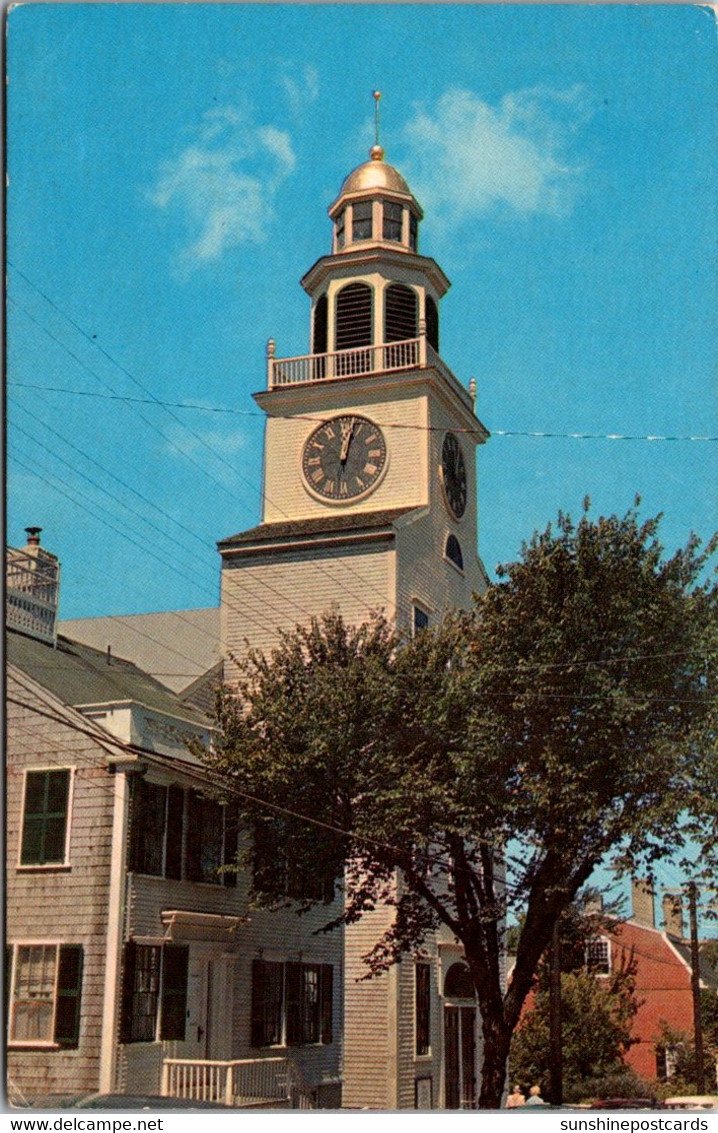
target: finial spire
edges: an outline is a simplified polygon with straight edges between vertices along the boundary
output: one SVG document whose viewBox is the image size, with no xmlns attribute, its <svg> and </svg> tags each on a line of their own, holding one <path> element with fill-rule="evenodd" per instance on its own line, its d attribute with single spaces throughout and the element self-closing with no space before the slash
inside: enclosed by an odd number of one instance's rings
<svg viewBox="0 0 718 1133">
<path fill-rule="evenodd" d="M 379 141 L 379 104 L 381 97 L 381 92 L 376 90 L 372 93 L 375 101 L 375 142 L 370 151 L 370 157 L 372 161 L 384 161 L 384 150 Z"/>
</svg>

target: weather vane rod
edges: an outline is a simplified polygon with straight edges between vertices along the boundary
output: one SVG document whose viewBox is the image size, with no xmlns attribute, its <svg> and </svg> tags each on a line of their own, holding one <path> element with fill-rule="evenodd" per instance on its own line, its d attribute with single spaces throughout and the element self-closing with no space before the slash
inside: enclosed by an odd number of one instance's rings
<svg viewBox="0 0 718 1133">
<path fill-rule="evenodd" d="M 375 143 L 378 147 L 380 143 L 380 107 L 379 107 L 381 96 L 381 92 L 376 89 L 373 93 L 373 97 L 375 101 Z"/>
</svg>

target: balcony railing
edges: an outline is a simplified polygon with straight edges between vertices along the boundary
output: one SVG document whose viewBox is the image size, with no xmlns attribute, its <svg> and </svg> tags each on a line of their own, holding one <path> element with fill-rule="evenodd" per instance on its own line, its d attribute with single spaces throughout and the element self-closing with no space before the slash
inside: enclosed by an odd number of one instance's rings
<svg viewBox="0 0 718 1133">
<path fill-rule="evenodd" d="M 167 1058 L 163 1063 L 161 1091 L 162 1096 L 195 1101 L 215 1102 L 229 1107 L 246 1108 L 267 1108 L 288 1107 L 305 1109 L 312 1108 L 311 1095 L 304 1083 L 300 1073 L 289 1058 L 275 1058 L 222 1061 Z"/>
<path fill-rule="evenodd" d="M 427 345 L 425 337 L 326 353 L 278 359 L 274 358 L 272 342 L 268 351 L 268 388 L 273 388 L 425 366 L 427 362 Z"/>
</svg>

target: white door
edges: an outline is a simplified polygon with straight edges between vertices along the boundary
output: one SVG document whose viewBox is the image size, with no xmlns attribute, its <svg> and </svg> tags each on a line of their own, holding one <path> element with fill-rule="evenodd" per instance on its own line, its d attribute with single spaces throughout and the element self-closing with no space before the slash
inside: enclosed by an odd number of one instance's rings
<svg viewBox="0 0 718 1133">
<path fill-rule="evenodd" d="M 185 1033 L 185 1041 L 182 1045 L 182 1052 L 178 1057 L 194 1059 L 207 1059 L 208 969 L 208 962 L 206 958 L 198 954 L 196 949 L 191 949 L 189 961 L 187 1005 L 187 1023 Z"/>
</svg>

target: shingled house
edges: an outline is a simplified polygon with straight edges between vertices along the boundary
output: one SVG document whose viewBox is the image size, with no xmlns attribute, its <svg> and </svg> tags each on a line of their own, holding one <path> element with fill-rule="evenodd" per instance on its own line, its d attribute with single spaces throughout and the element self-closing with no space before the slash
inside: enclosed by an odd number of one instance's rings
<svg viewBox="0 0 718 1133">
<path fill-rule="evenodd" d="M 248 878 L 235 868 L 239 837 L 234 800 L 219 797 L 187 742 L 209 737 L 207 718 L 131 662 L 56 633 L 59 563 L 39 545 L 39 531 L 31 528 L 28 546 L 8 551 L 7 652 L 7 889 L 8 1072 L 10 1096 L 18 1103 L 53 1104 L 94 1092 L 205 1097 L 231 1105 L 337 1105 L 340 1099 L 341 933 L 317 937 L 313 930 L 341 908 L 340 900 L 298 919 L 293 910 L 258 911 L 248 908 Z"/>
</svg>

